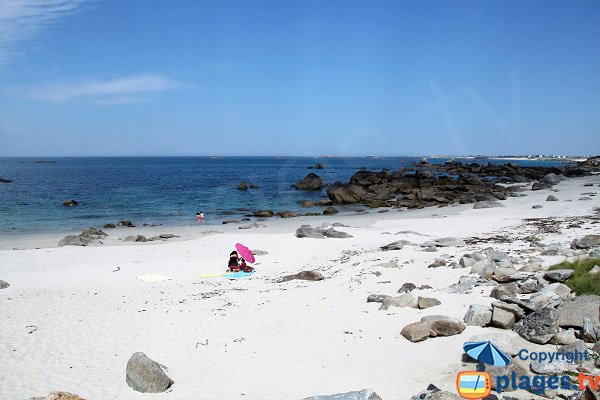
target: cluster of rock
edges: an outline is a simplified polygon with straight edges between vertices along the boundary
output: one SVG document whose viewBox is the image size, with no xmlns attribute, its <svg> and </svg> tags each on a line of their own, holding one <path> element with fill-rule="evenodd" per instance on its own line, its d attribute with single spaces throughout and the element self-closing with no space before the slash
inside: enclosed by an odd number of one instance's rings
<svg viewBox="0 0 600 400">
<path fill-rule="evenodd" d="M 115 224 L 113 223 L 108 223 L 103 226 L 103 228 L 108 229 L 110 229 L 118 227 L 135 227 L 135 225 L 131 222 L 133 221 L 125 220 L 121 220 Z"/>
<path fill-rule="evenodd" d="M 321 227 L 314 228 L 310 225 L 301 225 L 296 231 L 296 237 L 301 238 L 313 238 L 317 239 L 334 238 L 349 238 L 354 237 L 346 232 L 336 230 L 333 228 L 342 225 L 335 223 L 330 225 L 325 223 L 320 226 Z"/>
<path fill-rule="evenodd" d="M 69 235 L 60 240 L 58 244 L 59 247 L 66 246 L 80 246 L 99 245 L 103 243 L 100 239 L 102 239 L 108 235 L 104 232 L 92 227 L 88 227 L 83 230 L 81 234 L 77 235 Z"/>
<path fill-rule="evenodd" d="M 513 164 L 499 165 L 464 164 L 457 162 L 448 162 L 444 164 L 417 163 L 414 168 L 405 168 L 399 171 L 389 172 L 357 171 L 346 184 L 338 182 L 327 188 L 327 195 L 334 203 L 345 204 L 362 203 L 369 207 L 397 207 L 418 208 L 459 203 L 483 203 L 473 208 L 501 207 L 497 200 L 504 200 L 510 196 L 521 196 L 522 187 L 520 185 L 508 186 L 499 185 L 498 183 L 523 183 L 535 181 L 533 185 L 534 190 L 551 187 L 565 177 L 587 176 L 591 173 L 588 169 L 577 167 L 548 168 L 544 167 L 520 167 Z M 491 176 L 496 177 L 495 181 L 486 178 Z"/>
<path fill-rule="evenodd" d="M 528 265 L 517 270 L 513 264 L 513 260 L 507 254 L 487 248 L 483 253 L 465 254 L 458 263 L 463 267 L 468 268 L 475 278 L 458 284 L 463 291 L 486 282 L 495 285 L 489 296 L 498 300 L 493 302 L 491 307 L 475 304 L 471 305 L 464 317 L 464 322 L 468 325 L 483 326 L 492 326 L 503 329 L 512 329 L 526 340 L 539 344 L 551 343 L 560 344 L 568 344 L 577 338 L 590 342 L 594 342 L 600 339 L 600 296 L 590 295 L 575 297 L 570 288 L 563 283 L 572 275 L 573 269 L 545 271 L 540 265 Z M 574 241 L 573 247 L 582 246 L 600 245 L 600 235 L 589 235 Z M 555 245 L 549 254 L 574 255 L 570 250 Z"/>
<path fill-rule="evenodd" d="M 106 238 L 108 235 L 104 232 L 98 229 L 91 227 L 87 227 L 78 235 L 69 235 L 60 240 L 58 244 L 59 247 L 68 246 L 96 246 L 104 244 L 101 239 Z M 142 242 L 164 240 L 179 237 L 179 236 L 172 234 L 162 234 L 148 238 L 142 235 L 131 235 L 124 238 L 123 240 L 129 242 Z"/>
</svg>

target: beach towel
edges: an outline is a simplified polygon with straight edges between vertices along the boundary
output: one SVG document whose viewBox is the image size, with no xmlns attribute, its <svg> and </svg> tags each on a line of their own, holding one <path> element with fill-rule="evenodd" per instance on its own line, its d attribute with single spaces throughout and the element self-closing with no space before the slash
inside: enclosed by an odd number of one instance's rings
<svg viewBox="0 0 600 400">
<path fill-rule="evenodd" d="M 234 274 L 230 272 L 224 272 L 222 273 L 216 273 L 202 274 L 198 277 L 203 278 L 209 278 L 222 277 L 229 274 Z"/>
<path fill-rule="evenodd" d="M 256 271 L 253 270 L 249 272 L 240 271 L 240 272 L 226 274 L 225 277 L 229 279 L 237 279 L 244 278 L 251 275 Z"/>
<path fill-rule="evenodd" d="M 158 282 L 167 280 L 171 280 L 172 278 L 170 277 L 157 274 L 147 274 L 143 275 L 137 276 L 137 279 L 140 280 L 147 282 Z"/>
</svg>

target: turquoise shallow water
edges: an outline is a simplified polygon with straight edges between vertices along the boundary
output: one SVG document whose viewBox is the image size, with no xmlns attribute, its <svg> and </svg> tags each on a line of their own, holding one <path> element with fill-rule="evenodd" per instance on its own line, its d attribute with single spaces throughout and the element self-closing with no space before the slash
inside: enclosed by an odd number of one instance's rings
<svg viewBox="0 0 600 400">
<path fill-rule="evenodd" d="M 242 157 L 229 157 L 214 159 L 207 157 L 96 157 L 92 158 L 43 158 L 53 163 L 38 163 L 40 159 L 26 158 L 0 158 L 0 177 L 12 179 L 14 183 L 0 184 L 0 234 L 10 234 L 67 231 L 80 229 L 86 226 L 99 226 L 125 219 L 139 225 L 144 224 L 187 225 L 196 223 L 195 212 L 204 211 L 207 224 L 220 224 L 223 219 L 232 219 L 221 212 L 243 209 L 256 210 L 261 209 L 311 211 L 296 204 L 300 199 L 318 199 L 326 196 L 325 192 L 305 192 L 294 190 L 291 185 L 311 172 L 319 174 L 327 185 L 336 181 L 347 182 L 351 175 L 362 168 L 377 171 L 383 168 L 394 170 L 410 165 L 421 157 L 364 158 Z M 258 189 L 239 191 L 236 186 L 243 180 L 256 185 Z M 558 162 L 518 161 L 517 164 L 555 166 Z M 76 199 L 80 204 L 74 207 L 63 207 L 62 202 L 68 199 Z M 319 162 L 325 166 L 324 170 L 310 170 L 306 168 Z M 427 160 L 433 163 L 443 163 L 448 159 L 439 158 Z"/>
</svg>

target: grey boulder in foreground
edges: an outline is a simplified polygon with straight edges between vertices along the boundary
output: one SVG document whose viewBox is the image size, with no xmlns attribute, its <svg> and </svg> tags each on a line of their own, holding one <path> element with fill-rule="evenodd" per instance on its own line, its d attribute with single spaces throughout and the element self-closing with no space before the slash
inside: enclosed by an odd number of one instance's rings
<svg viewBox="0 0 600 400">
<path fill-rule="evenodd" d="M 165 373 L 162 366 L 149 358 L 143 352 L 137 352 L 132 355 L 127 364 L 126 371 L 126 382 L 133 390 L 144 393 L 157 393 L 166 391 L 174 382 Z"/>
<path fill-rule="evenodd" d="M 314 396 L 303 399 L 304 400 L 381 400 L 383 399 L 372 390 L 368 389 L 362 389 L 364 390 L 328 395 L 322 395 Z"/>
</svg>

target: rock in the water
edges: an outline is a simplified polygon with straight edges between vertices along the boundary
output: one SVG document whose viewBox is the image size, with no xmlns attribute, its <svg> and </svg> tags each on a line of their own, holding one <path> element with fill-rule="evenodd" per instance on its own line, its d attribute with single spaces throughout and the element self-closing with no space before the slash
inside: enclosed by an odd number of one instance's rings
<svg viewBox="0 0 600 400">
<path fill-rule="evenodd" d="M 401 334 L 403 336 L 408 340 L 412 342 L 418 342 L 424 340 L 428 338 L 430 333 L 430 323 L 426 321 L 419 321 L 407 325 L 402 329 Z"/>
<path fill-rule="evenodd" d="M 550 281 L 555 282 L 563 282 L 567 280 L 573 273 L 575 271 L 568 269 L 560 269 L 556 270 L 552 270 L 548 271 L 544 274 L 544 278 Z"/>
<path fill-rule="evenodd" d="M 303 399 L 304 400 L 382 400 L 380 396 L 372 390 L 368 389 L 363 389 L 363 390 L 344 393 L 340 393 L 329 395 L 324 395 L 314 396 Z"/>
<path fill-rule="evenodd" d="M 412 283 L 408 282 L 402 285 L 398 291 L 398 293 L 406 293 L 410 292 L 415 289 L 416 289 L 416 285 Z"/>
<path fill-rule="evenodd" d="M 122 220 L 117 223 L 117 226 L 130 227 L 135 227 L 135 225 L 131 222 L 133 221 L 126 220 Z"/>
<path fill-rule="evenodd" d="M 335 185 L 327 189 L 327 195 L 333 202 L 341 204 L 351 204 L 358 203 L 362 201 L 366 194 L 365 190 L 361 186 L 353 185 Z"/>
<path fill-rule="evenodd" d="M 463 320 L 467 326 L 477 326 L 484 327 L 488 325 L 491 321 L 492 317 L 492 310 L 488 307 L 483 305 L 475 304 L 471 304 L 465 315 Z"/>
<path fill-rule="evenodd" d="M 339 211 L 333 207 L 329 206 L 331 207 L 327 207 L 323 212 L 323 215 L 330 215 L 337 214 Z"/>
<path fill-rule="evenodd" d="M 315 270 L 309 270 L 307 271 L 303 271 L 296 274 L 292 275 L 285 276 L 280 279 L 280 282 L 284 282 L 296 279 L 300 280 L 319 281 L 324 279 L 323 275 L 319 272 Z"/>
<path fill-rule="evenodd" d="M 322 200 L 318 200 L 316 203 L 317 206 L 332 206 L 334 202 L 329 199 L 320 199 Z"/>
<path fill-rule="evenodd" d="M 406 293 L 399 296 L 391 296 L 384 299 L 381 306 L 378 310 L 387 310 L 391 307 L 403 307 L 418 308 L 418 301 L 411 293 Z"/>
<path fill-rule="evenodd" d="M 13 183 L 14 181 L 10 179 L 2 177 L 0 177 L 0 183 Z"/>
<path fill-rule="evenodd" d="M 418 300 L 418 308 L 423 309 L 425 309 L 433 307 L 437 305 L 440 305 L 441 303 L 438 299 L 432 298 L 423 297 L 419 296 L 417 302 Z"/>
<path fill-rule="evenodd" d="M 248 190 L 248 184 L 244 181 L 242 181 L 238 186 L 238 190 L 242 190 L 243 191 Z"/>
<path fill-rule="evenodd" d="M 136 391 L 144 393 L 157 393 L 166 391 L 174 382 L 165 374 L 161 365 L 149 358 L 143 352 L 137 352 L 132 355 L 127 364 L 126 371 L 126 381 L 129 386 Z"/>
<path fill-rule="evenodd" d="M 325 237 L 318 231 L 314 228 L 309 225 L 303 225 L 296 229 L 296 237 L 301 238 L 309 238 L 324 239 Z"/>
<path fill-rule="evenodd" d="M 534 343 L 543 344 L 547 343 L 559 330 L 559 325 L 557 312 L 550 308 L 542 308 L 528 315 L 515 324 L 514 330 L 523 338 Z"/>
<path fill-rule="evenodd" d="M 297 217 L 297 214 L 292 211 L 287 210 L 279 213 L 280 217 L 283 218 L 290 218 Z"/>
<path fill-rule="evenodd" d="M 262 210 L 258 211 L 254 211 L 253 214 L 255 217 L 264 218 L 274 217 L 274 212 L 271 210 Z"/>
<path fill-rule="evenodd" d="M 146 242 L 147 240 L 145 236 L 141 235 L 130 235 L 132 236 L 128 236 L 123 239 L 124 241 L 133 242 Z"/>
<path fill-rule="evenodd" d="M 572 300 L 562 303 L 557 309 L 556 311 L 558 315 L 558 324 L 562 327 L 572 327 L 582 329 L 584 316 L 597 323 L 600 319 L 600 296 L 594 295 L 581 295 Z"/>
<path fill-rule="evenodd" d="M 600 246 L 600 235 L 587 235 L 579 239 L 575 239 L 571 245 L 571 248 L 576 249 L 586 249 Z"/>
<path fill-rule="evenodd" d="M 552 195 L 548 195 L 550 196 L 547 196 L 546 200 L 547 202 L 554 201 L 559 201 L 559 200 L 556 196 Z"/>
<path fill-rule="evenodd" d="M 477 209 L 496 208 L 500 208 L 505 207 L 505 205 L 497 201 L 481 201 L 474 204 L 473 209 Z"/>
<path fill-rule="evenodd" d="M 116 228 L 116 225 L 112 223 L 107 223 L 109 224 L 106 224 L 102 227 L 108 229 Z"/>
<path fill-rule="evenodd" d="M 221 222 L 223 223 L 221 224 L 226 224 L 241 223 L 241 221 L 239 220 L 225 220 Z"/>
<path fill-rule="evenodd" d="M 0 289 L 5 289 L 9 287 L 10 285 L 10 284 L 2 280 L 0 280 Z"/>
<path fill-rule="evenodd" d="M 302 180 L 296 183 L 294 186 L 297 190 L 321 190 L 324 186 L 322 179 L 317 175 L 313 173 L 310 173 Z"/>
<path fill-rule="evenodd" d="M 76 200 L 72 199 L 68 200 L 66 200 L 63 202 L 63 206 L 74 206 L 78 204 L 78 202 Z"/>
</svg>

